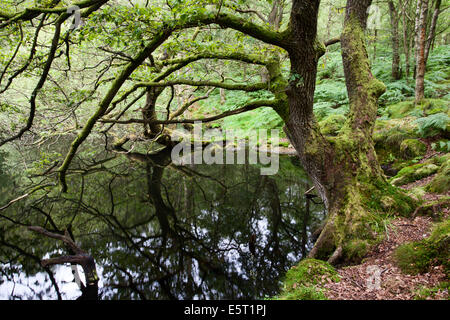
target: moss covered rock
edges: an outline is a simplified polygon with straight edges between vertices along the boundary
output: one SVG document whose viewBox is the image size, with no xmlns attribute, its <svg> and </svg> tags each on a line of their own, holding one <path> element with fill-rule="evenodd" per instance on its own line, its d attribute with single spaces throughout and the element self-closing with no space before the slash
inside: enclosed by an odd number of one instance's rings
<svg viewBox="0 0 450 320">
<path fill-rule="evenodd" d="M 440 223 L 435 226 L 430 237 L 421 241 L 412 242 L 402 245 L 395 250 L 394 255 L 394 259 L 403 272 L 410 274 L 415 274 L 427 272 L 432 266 L 443 265 L 447 275 L 450 275 L 450 218 L 445 221 Z"/>
<path fill-rule="evenodd" d="M 346 257 L 348 263 L 359 263 L 365 256 L 369 250 L 370 246 L 371 246 L 369 242 L 367 240 L 355 239 L 350 241 L 343 247 L 345 257 Z"/>
<path fill-rule="evenodd" d="M 378 160 L 381 165 L 388 165 L 393 166 L 394 164 L 403 162 L 408 159 L 410 159 L 409 157 L 405 158 L 403 153 L 401 150 L 401 145 L 406 140 L 418 138 L 417 131 L 417 125 L 412 122 L 416 119 L 411 117 L 405 119 L 377 120 L 373 136 Z"/>
<path fill-rule="evenodd" d="M 335 114 L 337 115 L 331 115 L 325 119 L 319 122 L 320 129 L 322 133 L 322 134 L 327 135 L 336 136 L 341 128 L 342 128 L 346 120 L 346 116 L 339 114 Z"/>
<path fill-rule="evenodd" d="M 440 199 L 426 203 L 427 204 L 422 205 L 416 209 L 415 214 L 417 216 L 429 216 L 433 218 L 438 219 L 442 218 L 442 217 L 444 213 L 444 209 L 450 207 L 450 197 L 442 197 Z"/>
<path fill-rule="evenodd" d="M 419 164 L 407 167 L 400 170 L 396 176 L 392 178 L 391 183 L 394 185 L 399 186 L 407 184 L 421 179 L 431 175 L 435 173 L 439 170 L 438 166 L 432 163 L 427 162 L 425 163 Z"/>
<path fill-rule="evenodd" d="M 410 112 L 414 110 L 415 106 L 414 102 L 412 101 L 404 101 L 386 107 L 386 111 L 388 116 L 393 119 L 403 118 L 407 116 Z"/>
<path fill-rule="evenodd" d="M 389 118 L 394 119 L 399 119 L 404 118 L 411 115 L 416 116 L 426 116 L 442 112 L 445 113 L 449 111 L 449 107 L 448 100 L 444 99 L 423 99 L 420 104 L 415 105 L 414 101 L 404 101 L 394 104 L 390 105 L 386 107 L 384 112 Z"/>
<path fill-rule="evenodd" d="M 401 142 L 400 147 L 400 151 L 404 159 L 411 159 L 425 155 L 427 151 L 427 145 L 419 140 L 415 139 L 406 139 Z"/>
<path fill-rule="evenodd" d="M 326 262 L 314 259 L 303 259 L 298 265 L 291 268 L 287 273 L 283 284 L 283 288 L 281 294 L 275 298 L 277 299 L 284 300 L 322 300 L 326 299 L 324 292 L 320 287 L 322 285 L 330 281 L 339 282 L 340 277 L 334 268 Z"/>
<path fill-rule="evenodd" d="M 426 191 L 434 193 L 444 193 L 450 190 L 450 160 L 447 160 L 439 169 L 437 174 L 433 179 L 426 187 Z"/>
<path fill-rule="evenodd" d="M 447 113 L 449 110 L 449 105 L 448 100 L 444 99 L 424 99 L 421 104 L 416 107 L 423 111 L 423 112 L 425 116 L 426 116 L 438 113 Z"/>
</svg>

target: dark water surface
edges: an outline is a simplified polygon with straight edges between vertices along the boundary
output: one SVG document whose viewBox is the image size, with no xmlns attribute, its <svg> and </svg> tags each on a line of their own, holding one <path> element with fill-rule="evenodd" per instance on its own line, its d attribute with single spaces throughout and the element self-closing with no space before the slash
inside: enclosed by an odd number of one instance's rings
<svg viewBox="0 0 450 320">
<path fill-rule="evenodd" d="M 67 254 L 64 247 L 56 240 L 38 236 L 26 230 L 26 225 L 39 225 L 51 230 L 64 230 L 70 223 L 77 243 L 95 259 L 99 278 L 99 294 L 102 299 L 259 299 L 277 294 L 283 274 L 294 265 L 311 246 L 310 233 L 324 218 L 323 206 L 311 204 L 310 216 L 305 215 L 305 198 L 303 194 L 311 185 L 294 157 L 281 156 L 279 174 L 261 177 L 258 165 L 200 165 L 174 166 L 165 155 L 154 157 L 131 153 L 112 158 L 105 155 L 102 160 L 90 161 L 79 159 L 69 173 L 70 193 L 62 195 L 57 187 L 42 190 L 0 212 L 0 254 L 1 262 L 0 299 L 57 299 L 57 289 L 63 299 L 73 299 L 81 294 L 73 279 L 70 266 L 53 266 L 46 273 L 37 259 Z M 31 182 L 18 176 L 8 176 L 3 157 L 3 169 L 0 176 L 1 205 L 13 197 L 18 184 L 26 184 Z M 33 183 L 46 183 L 48 178 L 35 176 Z"/>
</svg>

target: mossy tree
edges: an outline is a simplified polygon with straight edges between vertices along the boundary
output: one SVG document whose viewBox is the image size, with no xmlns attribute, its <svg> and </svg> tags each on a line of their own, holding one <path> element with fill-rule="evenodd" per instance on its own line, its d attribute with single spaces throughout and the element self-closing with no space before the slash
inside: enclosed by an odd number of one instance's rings
<svg viewBox="0 0 450 320">
<path fill-rule="evenodd" d="M 142 139 L 152 139 L 156 136 L 159 142 L 170 146 L 170 139 L 160 137 L 165 134 L 160 125 L 183 123 L 193 123 L 196 119 L 171 118 L 168 111 L 165 119 L 158 119 L 154 110 L 163 89 L 170 88 L 177 86 L 209 87 L 250 92 L 267 90 L 271 92 L 272 98 L 254 100 L 237 109 L 224 112 L 219 115 L 197 120 L 212 121 L 228 116 L 262 107 L 272 107 L 284 121 L 286 133 L 297 152 L 303 166 L 312 180 L 328 211 L 327 224 L 309 256 L 335 262 L 343 256 L 352 255 L 353 248 L 366 248 L 374 236 L 370 226 L 370 215 L 380 208 L 380 203 L 390 203 L 390 210 L 407 212 L 412 210 L 412 203 L 410 199 L 387 182 L 378 163 L 373 144 L 372 137 L 377 111 L 377 99 L 385 90 L 385 86 L 372 75 L 365 43 L 365 31 L 371 0 L 348 0 L 343 33 L 341 39 L 343 61 L 347 88 L 350 104 L 350 112 L 344 125 L 335 137 L 324 137 L 313 112 L 318 59 L 326 52 L 325 44 L 317 40 L 317 28 L 320 0 L 293 0 L 288 23 L 284 30 L 278 31 L 283 15 L 277 13 L 277 23 L 258 24 L 238 14 L 233 5 L 223 0 L 211 5 L 209 1 L 195 1 L 189 6 L 179 3 L 170 5 L 170 14 L 150 23 L 151 38 L 127 39 L 135 41 L 136 49 L 132 56 L 125 55 L 126 66 L 114 74 L 114 79 L 96 108 L 77 135 L 59 169 L 59 178 L 63 192 L 67 191 L 66 174 L 80 146 L 89 137 L 97 123 L 130 124 L 137 123 L 144 124 L 144 133 Z M 290 76 L 283 75 L 281 60 L 277 54 L 267 58 L 260 54 L 251 54 L 225 48 L 206 47 L 195 54 L 172 58 L 164 55 L 157 59 L 154 55 L 158 51 L 165 51 L 164 46 L 171 37 L 189 29 L 197 28 L 198 32 L 211 32 L 207 27 L 212 25 L 232 29 L 262 43 L 283 49 L 290 61 Z M 265 68 L 267 72 L 267 82 L 249 84 L 220 81 L 202 81 L 187 79 L 174 79 L 174 73 L 190 64 L 205 59 L 233 60 Z M 11 24 L 36 18 L 41 13 L 45 13 L 42 21 L 54 15 L 59 15 L 50 54 L 39 83 L 30 99 L 30 114 L 27 124 L 18 135 L 3 140 L 0 145 L 20 137 L 31 128 L 36 110 L 36 94 L 46 83 L 59 43 L 71 43 L 62 38 L 61 24 L 68 19 L 67 8 L 50 6 L 29 9 L 11 15 L 0 14 L 0 28 L 7 27 Z M 120 120 L 129 106 L 125 106 L 115 119 L 105 117 L 143 87 L 147 93 L 147 103 L 141 119 Z M 87 0 L 78 3 L 83 17 L 87 17 L 110 1 Z M 155 10 L 138 8 L 134 14 L 154 14 Z M 145 70 L 146 78 L 142 80 L 142 73 L 135 77 L 137 70 Z M 118 146 L 123 146 L 129 138 L 124 136 Z M 265 22 L 274 22 L 269 16 L 260 18 Z M 132 86 L 124 89 L 126 82 L 133 82 Z M 196 42 L 197 32 L 190 39 Z M 166 109 L 170 111 L 170 99 Z M 281 6 L 281 2 L 276 1 L 276 6 Z M 64 36 L 70 38 L 70 32 Z"/>
</svg>

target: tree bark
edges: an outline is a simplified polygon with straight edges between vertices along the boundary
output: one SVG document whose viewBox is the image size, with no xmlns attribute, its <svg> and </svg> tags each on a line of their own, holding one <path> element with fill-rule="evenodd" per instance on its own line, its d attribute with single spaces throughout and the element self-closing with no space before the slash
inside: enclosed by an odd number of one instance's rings
<svg viewBox="0 0 450 320">
<path fill-rule="evenodd" d="M 425 47 L 425 64 L 428 60 L 429 54 L 436 35 L 436 28 L 439 15 L 440 14 L 441 0 L 436 0 L 435 8 L 434 11 L 428 36 L 427 39 Z"/>
<path fill-rule="evenodd" d="M 399 42 L 398 23 L 399 25 L 398 16 L 398 12 L 395 6 L 393 1 L 388 1 L 390 16 L 391 23 L 392 41 L 392 51 L 393 49 L 392 58 L 392 76 L 395 81 L 401 79 L 400 65 Z"/>
<path fill-rule="evenodd" d="M 420 13 L 416 27 L 417 32 L 416 51 L 416 76 L 415 99 L 415 103 L 418 104 L 423 100 L 424 96 L 424 80 L 426 68 L 425 52 L 426 46 L 426 32 L 427 26 L 428 4 L 429 0 L 419 0 L 418 7 L 420 4 L 420 10 L 418 10 Z"/>
<path fill-rule="evenodd" d="M 322 135 L 313 113 L 313 100 L 318 57 L 325 51 L 316 41 L 317 10 L 319 1 L 294 1 L 291 19 L 292 37 L 289 52 L 291 63 L 291 80 L 286 91 L 289 103 L 286 130 L 289 139 L 296 149 L 303 166 L 312 180 L 328 211 L 327 223 L 309 255 L 312 258 L 324 259 L 336 263 L 340 260 L 350 261 L 362 256 L 373 241 L 374 235 L 369 223 L 371 214 L 380 209 L 380 202 L 391 203 L 393 211 L 403 207 L 405 212 L 413 209 L 409 198 L 393 187 L 387 182 L 379 165 L 373 145 L 372 136 L 377 113 L 377 99 L 385 90 L 385 86 L 372 75 L 365 43 L 365 33 L 368 11 L 372 0 L 348 0 L 343 34 L 341 38 L 342 54 L 347 87 L 350 103 L 350 112 L 346 124 L 337 137 L 327 138 Z"/>
<path fill-rule="evenodd" d="M 159 119 L 158 118 L 156 112 L 156 104 L 157 100 L 164 89 L 164 87 L 151 87 L 147 89 L 146 96 L 146 103 L 142 111 L 143 119 L 149 122 L 144 123 L 144 134 L 148 137 L 153 136 L 151 135 L 156 135 L 161 132 L 162 127 L 158 124 L 151 123 L 151 121 L 155 121 Z"/>
<path fill-rule="evenodd" d="M 410 47 L 411 49 L 410 43 L 408 40 L 408 29 L 409 23 L 407 14 L 408 12 L 408 8 L 409 0 L 406 0 L 405 2 L 401 4 L 402 6 L 402 16 L 403 42 L 403 47 L 405 55 L 405 73 L 406 81 L 409 82 L 410 72 Z"/>
</svg>

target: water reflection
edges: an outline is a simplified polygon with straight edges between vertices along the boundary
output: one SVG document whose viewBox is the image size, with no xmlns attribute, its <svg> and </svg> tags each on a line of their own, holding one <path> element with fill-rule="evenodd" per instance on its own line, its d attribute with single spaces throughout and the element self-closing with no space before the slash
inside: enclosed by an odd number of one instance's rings
<svg viewBox="0 0 450 320">
<path fill-rule="evenodd" d="M 174 166 L 170 161 L 170 152 L 163 151 L 153 155 L 131 152 L 113 158 L 110 154 L 89 163 L 80 160 L 77 167 L 69 175 L 71 194 L 63 195 L 55 188 L 39 191 L 24 202 L 17 204 L 0 213 L 0 249 L 2 281 L 0 288 L 1 298 L 48 299 L 73 297 L 74 286 L 68 294 L 57 276 L 63 267 L 42 267 L 39 263 L 41 258 L 52 258 L 67 254 L 66 248 L 58 241 L 24 231 L 25 226 L 37 225 L 60 234 L 70 225 L 78 245 L 95 259 L 100 280 L 99 296 L 103 299 L 258 299 L 278 293 L 280 279 L 291 266 L 298 262 L 312 244 L 307 238 L 323 218 L 322 206 L 310 204 L 310 216 L 305 215 L 305 193 L 309 184 L 301 168 L 297 166 L 295 158 L 281 157 L 279 174 L 272 176 L 261 176 L 257 165 L 194 165 L 182 167 Z M 29 282 L 12 295 L 10 291 L 13 277 L 16 282 Z M 35 282 L 30 286 L 29 279 Z"/>
</svg>

